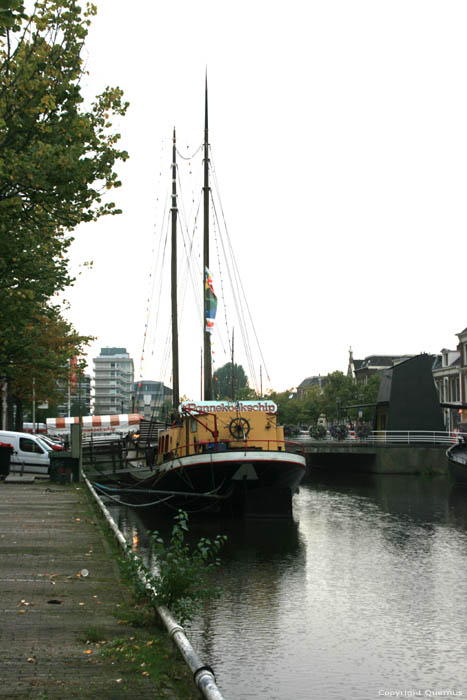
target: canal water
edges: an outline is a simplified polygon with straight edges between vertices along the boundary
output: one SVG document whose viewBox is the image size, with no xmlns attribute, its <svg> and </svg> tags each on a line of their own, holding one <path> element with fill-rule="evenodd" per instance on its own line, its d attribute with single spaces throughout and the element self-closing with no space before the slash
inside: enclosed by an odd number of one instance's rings
<svg viewBox="0 0 467 700">
<path fill-rule="evenodd" d="M 294 497 L 294 522 L 212 520 L 192 521 L 190 527 L 193 538 L 225 534 L 229 537 L 216 578 L 223 593 L 221 598 L 209 604 L 187 633 L 202 659 L 214 668 L 218 684 L 226 700 L 373 700 L 386 697 L 467 697 L 467 490 L 458 489 L 443 477 L 371 476 L 329 480 L 318 476 L 300 487 L 300 493 Z M 112 513 L 127 537 L 137 542 L 141 553 L 145 551 L 145 533 L 148 528 L 167 529 L 168 521 L 149 521 L 134 511 L 112 507 Z"/>
</svg>

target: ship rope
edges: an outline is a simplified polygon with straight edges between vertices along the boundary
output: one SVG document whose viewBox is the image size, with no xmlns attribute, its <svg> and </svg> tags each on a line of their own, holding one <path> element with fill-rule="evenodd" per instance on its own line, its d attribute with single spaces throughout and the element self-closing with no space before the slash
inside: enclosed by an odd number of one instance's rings
<svg viewBox="0 0 467 700">
<path fill-rule="evenodd" d="M 219 183 L 210 147 L 210 211 L 212 238 L 215 248 L 214 274 L 218 276 L 217 289 L 223 308 L 223 331 L 220 323 L 216 323 L 213 338 L 213 367 L 220 364 L 215 356 L 216 345 L 219 341 L 219 350 L 232 362 L 232 338 L 229 329 L 229 304 L 237 318 L 249 376 L 252 387 L 259 396 L 260 391 L 253 349 L 249 336 L 252 330 L 254 342 L 269 384 L 269 374 L 238 267 L 221 200 Z M 200 248 L 200 217 L 202 198 L 202 169 L 198 167 L 202 144 L 192 151 L 188 146 L 186 156 L 177 148 L 177 154 L 182 162 L 177 164 L 177 222 L 180 242 L 178 268 L 179 333 L 184 323 L 182 318 L 186 317 L 188 296 L 199 328 L 204 331 L 204 309 L 201 280 L 203 273 L 202 254 Z M 164 177 L 167 184 L 165 198 L 156 199 L 159 215 L 160 226 L 154 225 L 153 261 L 149 277 L 149 286 L 139 377 L 136 390 L 137 395 L 143 380 L 144 363 L 149 359 L 152 367 L 157 357 L 159 368 L 160 396 L 156 402 L 159 408 L 164 399 L 164 383 L 170 384 L 171 370 L 171 323 L 167 316 L 168 262 L 170 247 L 171 212 L 170 205 L 170 187 L 171 177 Z M 190 198 L 184 197 L 191 189 Z M 159 175 L 167 171 L 162 167 Z M 229 289 L 227 295 L 226 282 Z"/>
<path fill-rule="evenodd" d="M 212 174 L 212 180 L 214 184 L 217 195 L 217 199 L 227 242 L 227 249 L 224 254 L 228 273 L 231 278 L 231 285 L 238 308 L 237 314 L 242 330 L 242 336 L 245 347 L 245 351 L 248 355 L 250 367 L 250 374 L 255 380 L 256 391 L 259 395 L 255 366 L 253 360 L 253 355 L 250 344 L 245 319 L 248 318 L 251 326 L 256 343 L 268 380 L 270 381 L 269 374 L 253 320 L 252 316 L 236 260 L 233 247 L 228 228 L 220 194 L 220 190 L 213 158 L 211 152 Z M 230 266 L 227 261 L 232 261 Z"/>
</svg>

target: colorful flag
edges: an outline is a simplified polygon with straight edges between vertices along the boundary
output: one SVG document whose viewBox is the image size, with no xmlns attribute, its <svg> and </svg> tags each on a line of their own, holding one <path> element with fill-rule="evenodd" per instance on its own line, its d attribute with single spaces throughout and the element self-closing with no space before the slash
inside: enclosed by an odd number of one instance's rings
<svg viewBox="0 0 467 700">
<path fill-rule="evenodd" d="M 217 298 L 214 292 L 213 285 L 212 276 L 208 268 L 205 268 L 205 301 L 206 323 L 206 331 L 212 334 L 214 327 L 214 321 L 216 316 L 217 306 Z"/>
</svg>

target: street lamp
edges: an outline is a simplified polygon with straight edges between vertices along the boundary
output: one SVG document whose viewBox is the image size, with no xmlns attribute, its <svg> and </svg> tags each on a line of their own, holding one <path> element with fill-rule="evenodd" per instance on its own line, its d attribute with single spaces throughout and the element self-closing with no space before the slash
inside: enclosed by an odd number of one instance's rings
<svg viewBox="0 0 467 700">
<path fill-rule="evenodd" d="M 336 405 L 337 419 L 339 422 L 340 414 L 340 407 L 341 399 L 342 398 L 338 397 L 336 399 Z"/>
</svg>

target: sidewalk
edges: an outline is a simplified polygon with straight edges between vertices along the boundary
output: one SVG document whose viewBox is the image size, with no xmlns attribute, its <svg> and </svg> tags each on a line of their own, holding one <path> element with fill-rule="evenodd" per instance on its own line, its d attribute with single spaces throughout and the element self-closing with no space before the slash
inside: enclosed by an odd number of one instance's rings
<svg viewBox="0 0 467 700">
<path fill-rule="evenodd" d="M 80 699 L 147 698 L 199 698 L 198 691 L 190 686 L 189 672 L 168 638 L 153 642 L 159 631 L 149 628 L 136 628 L 121 618 L 130 601 L 129 591 L 120 581 L 119 570 L 103 531 L 103 524 L 84 486 L 60 486 L 46 481 L 29 484 L 0 483 L 0 699 L 61 699 L 76 697 Z M 147 676 L 143 670 L 117 654 L 114 658 L 104 653 L 117 638 L 129 646 L 154 645 L 154 653 L 159 654 L 177 669 L 171 678 L 164 675 L 157 679 Z"/>
</svg>

